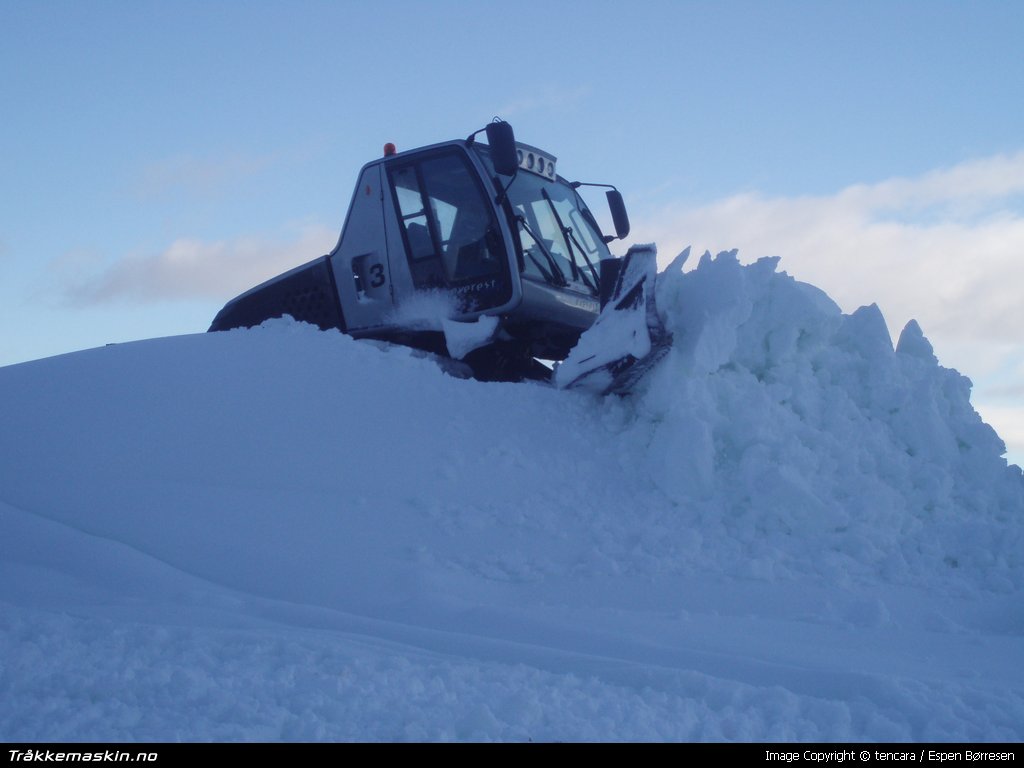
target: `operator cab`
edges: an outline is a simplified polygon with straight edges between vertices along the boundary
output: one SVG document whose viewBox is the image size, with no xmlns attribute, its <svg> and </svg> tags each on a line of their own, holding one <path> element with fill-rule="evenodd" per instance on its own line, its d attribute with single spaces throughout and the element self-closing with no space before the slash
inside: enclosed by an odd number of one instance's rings
<svg viewBox="0 0 1024 768">
<path fill-rule="evenodd" d="M 397 337 L 413 346 L 438 347 L 438 342 L 416 332 L 417 314 L 432 301 L 440 301 L 448 318 L 470 322 L 484 314 L 500 318 L 499 340 L 527 357 L 562 359 L 596 318 L 600 308 L 600 263 L 611 258 L 606 238 L 575 187 L 557 174 L 555 156 L 515 140 L 509 124 L 495 121 L 485 128 L 488 144 L 475 142 L 475 136 L 399 153 L 387 144 L 384 157 L 364 167 L 339 244 L 330 257 L 349 333 L 359 336 Z M 608 196 L 619 237 L 629 231 L 618 192 Z"/>
<path fill-rule="evenodd" d="M 496 361 L 469 362 L 477 375 L 514 378 L 534 369 L 534 359 L 564 360 L 583 332 L 597 320 L 605 287 L 616 281 L 608 241 L 577 191 L 578 183 L 570 183 L 556 173 L 556 158 L 547 152 L 516 142 L 510 124 L 496 120 L 464 140 L 449 141 L 400 153 L 387 144 L 384 156 L 362 167 L 337 245 L 330 253 L 272 279 L 229 301 L 213 320 L 211 331 L 252 326 L 285 314 L 323 328 L 337 328 L 355 337 L 385 339 L 448 355 L 443 328 L 447 321 L 472 322 L 485 315 L 497 318 L 492 337 L 483 342 Z M 621 196 L 613 188 L 608 199 L 618 238 L 629 233 Z M 487 144 L 475 141 L 476 134 L 486 132 Z"/>
</svg>

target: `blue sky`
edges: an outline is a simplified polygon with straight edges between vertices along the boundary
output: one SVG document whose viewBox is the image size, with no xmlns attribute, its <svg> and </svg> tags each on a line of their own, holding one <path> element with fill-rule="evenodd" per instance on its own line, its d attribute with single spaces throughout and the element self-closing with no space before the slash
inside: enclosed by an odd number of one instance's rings
<svg viewBox="0 0 1024 768">
<path fill-rule="evenodd" d="M 917 317 L 943 362 L 975 380 L 975 403 L 1010 445 L 1013 459 L 1024 460 L 1024 280 L 1024 2 L 794 2 L 515 2 L 0 2 L 3 119 L 0 123 L 0 365 L 126 340 L 204 331 L 222 302 L 255 282 L 329 250 L 338 234 L 358 168 L 390 140 L 405 148 L 467 135 L 497 114 L 512 122 L 520 139 L 553 151 L 569 176 L 618 184 L 630 207 L 634 242 L 655 241 L 666 259 L 685 244 L 714 251 L 739 247 L 741 258 L 782 255 L 781 268 L 826 290 L 847 311 L 877 301 L 895 339 L 906 320 Z"/>
</svg>

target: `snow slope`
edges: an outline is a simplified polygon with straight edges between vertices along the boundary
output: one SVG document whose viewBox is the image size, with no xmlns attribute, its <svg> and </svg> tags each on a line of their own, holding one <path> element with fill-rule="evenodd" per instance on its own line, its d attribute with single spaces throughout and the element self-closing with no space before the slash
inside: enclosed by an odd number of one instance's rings
<svg viewBox="0 0 1024 768">
<path fill-rule="evenodd" d="M 723 253 L 684 273 L 677 263 L 658 280 L 658 301 L 676 345 L 631 397 L 602 399 L 534 384 L 488 384 L 449 377 L 428 359 L 284 320 L 253 329 L 112 346 L 0 369 L 0 736 L 2 740 L 1018 740 L 1024 739 L 1024 479 L 1002 457 L 1003 443 L 969 406 L 969 380 L 940 366 L 916 323 L 903 330 L 895 349 L 877 307 L 845 315 L 821 292 L 776 271 L 774 259 L 745 266 Z"/>
</svg>

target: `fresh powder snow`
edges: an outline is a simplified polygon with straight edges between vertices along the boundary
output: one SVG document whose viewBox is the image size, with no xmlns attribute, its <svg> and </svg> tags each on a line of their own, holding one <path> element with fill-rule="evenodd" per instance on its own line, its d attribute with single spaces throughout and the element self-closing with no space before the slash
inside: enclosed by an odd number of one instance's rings
<svg viewBox="0 0 1024 768">
<path fill-rule="evenodd" d="M 970 406 L 970 380 L 942 365 L 916 322 L 893 339 L 877 306 L 845 315 L 824 293 L 779 271 L 775 258 L 742 265 L 734 252 L 704 257 L 688 272 L 677 263 L 658 278 L 657 302 L 675 344 L 629 396 L 604 398 L 536 383 L 485 383 L 449 376 L 430 358 L 283 319 L 255 328 L 110 346 L 0 369 L 0 737 L 3 741 L 410 740 L 1006 740 L 1024 740 L 1024 480 L 996 434 Z"/>
</svg>

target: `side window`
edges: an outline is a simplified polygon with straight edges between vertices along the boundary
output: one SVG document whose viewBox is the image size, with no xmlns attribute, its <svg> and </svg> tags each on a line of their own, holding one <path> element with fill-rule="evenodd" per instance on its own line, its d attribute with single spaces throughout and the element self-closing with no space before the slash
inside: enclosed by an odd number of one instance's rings
<svg viewBox="0 0 1024 768">
<path fill-rule="evenodd" d="M 391 175 L 396 194 L 401 218 L 408 242 L 408 252 L 411 259 L 417 261 L 434 256 L 435 250 L 429 230 L 427 215 L 415 166 L 408 166 L 395 170 Z"/>
<path fill-rule="evenodd" d="M 390 173 L 402 224 L 406 250 L 417 286 L 458 285 L 500 275 L 506 265 L 501 235 L 491 207 L 482 187 L 466 158 L 458 151 L 431 155 L 417 162 L 393 167 Z"/>
</svg>

